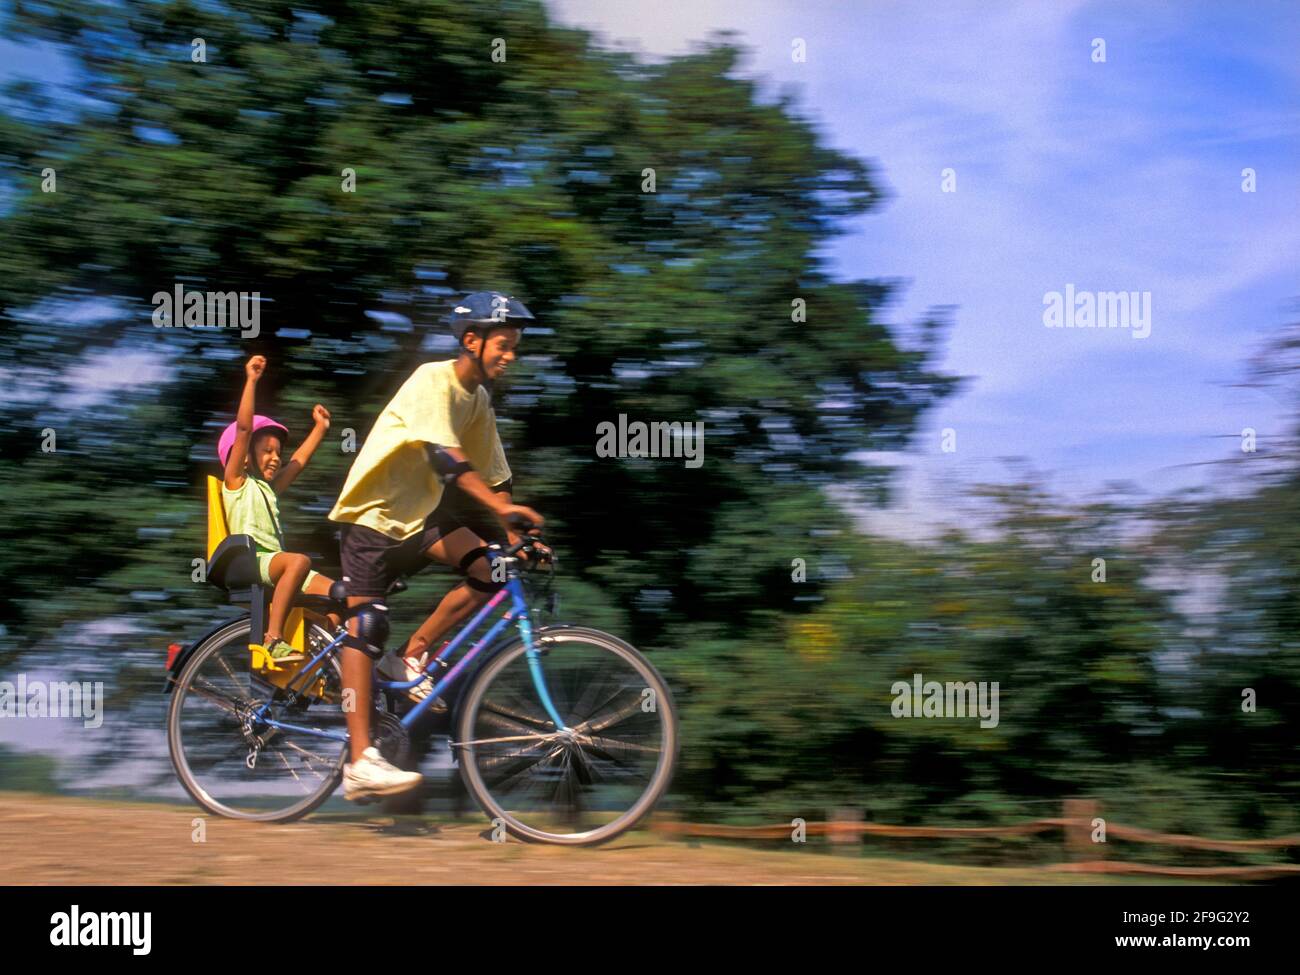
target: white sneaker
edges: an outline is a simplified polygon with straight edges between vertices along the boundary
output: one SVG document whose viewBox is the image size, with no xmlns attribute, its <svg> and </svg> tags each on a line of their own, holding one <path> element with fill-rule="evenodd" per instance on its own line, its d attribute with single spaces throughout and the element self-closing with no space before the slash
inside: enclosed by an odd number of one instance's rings
<svg viewBox="0 0 1300 975">
<path fill-rule="evenodd" d="M 377 668 L 380 676 L 387 680 L 405 682 L 414 680 L 421 675 L 428 663 L 428 652 L 426 651 L 414 660 L 394 654 L 386 654 L 381 660 Z M 404 692 L 415 703 L 423 702 L 435 688 L 435 680 L 426 676 L 420 683 Z M 431 707 L 435 711 L 445 711 L 447 706 L 443 698 L 437 698 Z"/>
<path fill-rule="evenodd" d="M 415 771 L 403 771 L 390 764 L 373 745 L 364 750 L 361 761 L 345 765 L 343 780 L 345 800 L 357 800 L 375 796 L 384 796 L 403 792 L 415 787 L 422 781 L 422 775 Z"/>
</svg>

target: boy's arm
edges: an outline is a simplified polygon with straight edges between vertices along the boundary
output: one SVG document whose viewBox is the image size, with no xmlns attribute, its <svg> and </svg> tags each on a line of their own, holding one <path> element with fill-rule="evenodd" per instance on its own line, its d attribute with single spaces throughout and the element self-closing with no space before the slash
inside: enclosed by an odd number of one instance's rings
<svg viewBox="0 0 1300 975">
<path fill-rule="evenodd" d="M 491 430 L 491 460 L 486 474 L 493 482 L 492 492 L 508 505 L 513 505 L 513 477 L 505 456 L 496 423 L 495 412 L 490 410 L 488 414 Z M 522 536 L 507 523 L 506 528 L 507 543 L 512 546 L 522 541 Z M 549 554 L 549 549 L 540 545 L 538 550 Z M 538 534 L 537 527 L 529 530 L 528 534 Z"/>
<path fill-rule="evenodd" d="M 513 504 L 508 493 L 493 491 L 479 474 L 468 463 L 462 450 L 457 447 L 446 447 L 426 443 L 426 453 L 436 472 L 445 479 L 449 476 L 462 491 L 487 508 L 505 523 L 512 516 L 525 518 L 536 526 L 541 526 L 544 520 L 539 513 L 525 506 Z"/>
<path fill-rule="evenodd" d="M 330 414 L 322 405 L 316 404 L 313 409 L 314 426 L 290 460 L 272 480 L 273 490 L 278 494 L 283 493 L 303 470 L 321 442 L 330 425 Z"/>
<path fill-rule="evenodd" d="M 246 464 L 255 413 L 255 394 L 256 386 L 265 369 L 267 362 L 264 356 L 257 355 L 251 357 L 245 365 L 246 378 L 236 418 L 236 438 L 226 461 L 224 472 L 224 485 L 231 490 L 238 490 L 244 484 Z"/>
</svg>

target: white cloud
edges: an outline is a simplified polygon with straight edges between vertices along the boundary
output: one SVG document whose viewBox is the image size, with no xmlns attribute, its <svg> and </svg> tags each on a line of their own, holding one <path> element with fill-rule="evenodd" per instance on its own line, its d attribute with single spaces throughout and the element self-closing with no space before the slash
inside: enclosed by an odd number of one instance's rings
<svg viewBox="0 0 1300 975">
<path fill-rule="evenodd" d="M 115 350 L 93 353 L 80 363 L 67 370 L 63 377 L 70 387 L 68 393 L 58 399 L 55 404 L 61 408 L 81 409 L 109 399 L 114 393 L 139 386 L 165 382 L 169 379 L 168 358 L 155 351 Z"/>
</svg>

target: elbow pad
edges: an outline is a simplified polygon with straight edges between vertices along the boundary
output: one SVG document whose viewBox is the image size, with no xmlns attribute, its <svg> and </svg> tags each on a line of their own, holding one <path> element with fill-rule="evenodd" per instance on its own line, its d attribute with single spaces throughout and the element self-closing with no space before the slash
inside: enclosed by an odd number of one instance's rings
<svg viewBox="0 0 1300 975">
<path fill-rule="evenodd" d="M 457 461 L 445 450 L 441 446 L 434 444 L 426 444 L 425 449 L 428 459 L 435 472 L 444 485 L 450 485 L 463 474 L 473 469 L 471 464 L 466 461 Z"/>
</svg>

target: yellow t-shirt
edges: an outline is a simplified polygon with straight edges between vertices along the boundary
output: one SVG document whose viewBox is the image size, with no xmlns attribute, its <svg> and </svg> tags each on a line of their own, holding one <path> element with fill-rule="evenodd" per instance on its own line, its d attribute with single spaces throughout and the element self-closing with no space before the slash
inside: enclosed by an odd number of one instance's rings
<svg viewBox="0 0 1300 975">
<path fill-rule="evenodd" d="M 399 541 L 417 533 L 442 498 L 443 488 L 425 453 L 425 443 L 460 448 L 471 465 L 489 486 L 495 486 L 511 478 L 497 430 L 489 393 L 481 385 L 472 394 L 464 389 L 454 372 L 455 360 L 423 364 L 412 374 L 381 413 L 353 463 L 341 493 L 329 516 L 330 520 L 366 526 Z"/>
</svg>

